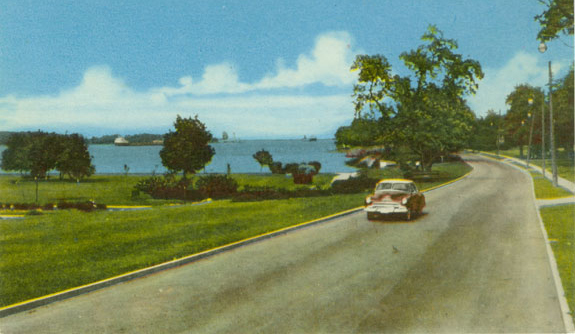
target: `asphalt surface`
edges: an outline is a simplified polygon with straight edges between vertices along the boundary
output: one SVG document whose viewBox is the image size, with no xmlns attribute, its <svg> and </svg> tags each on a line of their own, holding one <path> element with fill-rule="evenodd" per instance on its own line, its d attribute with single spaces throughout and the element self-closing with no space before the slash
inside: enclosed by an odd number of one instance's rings
<svg viewBox="0 0 575 334">
<path fill-rule="evenodd" d="M 369 222 L 362 212 L 234 250 L 185 266 L 0 319 L 0 333 L 271 333 L 428 332 L 486 332 L 490 333 L 513 332 L 565 332 L 559 302 L 546 252 L 546 245 L 538 222 L 529 176 L 513 168 L 487 159 L 473 158 L 474 171 L 468 177 L 449 186 L 426 193 L 427 204 L 424 215 L 411 222 L 389 221 Z"/>
</svg>

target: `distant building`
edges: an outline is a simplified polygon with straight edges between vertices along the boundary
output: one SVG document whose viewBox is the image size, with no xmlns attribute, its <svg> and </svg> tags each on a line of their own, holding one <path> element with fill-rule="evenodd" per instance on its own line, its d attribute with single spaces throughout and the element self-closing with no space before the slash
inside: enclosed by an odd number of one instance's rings
<svg viewBox="0 0 575 334">
<path fill-rule="evenodd" d="M 161 139 L 155 139 L 157 140 L 153 140 L 152 144 L 155 145 L 163 145 L 164 141 Z"/>
<path fill-rule="evenodd" d="M 129 143 L 125 138 L 120 136 L 121 137 L 117 137 L 114 141 L 114 144 L 117 146 L 125 146 L 129 145 Z"/>
</svg>

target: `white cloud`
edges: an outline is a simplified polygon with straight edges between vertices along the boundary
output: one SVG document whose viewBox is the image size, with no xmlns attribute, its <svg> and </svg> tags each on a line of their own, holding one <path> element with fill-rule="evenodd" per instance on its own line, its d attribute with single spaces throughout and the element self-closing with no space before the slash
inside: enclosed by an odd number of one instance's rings
<svg viewBox="0 0 575 334">
<path fill-rule="evenodd" d="M 299 56 L 294 68 L 287 68 L 283 59 L 278 59 L 276 73 L 269 73 L 259 81 L 251 84 L 241 82 L 233 64 L 226 62 L 219 64 L 206 66 L 201 80 L 195 82 L 191 76 L 181 77 L 179 87 L 164 87 L 155 90 L 156 98 L 169 98 L 184 95 L 202 95 L 227 93 L 234 94 L 257 90 L 263 90 L 300 87 L 311 84 L 320 83 L 326 86 L 337 87 L 350 86 L 357 77 L 349 70 L 356 54 L 361 53 L 351 49 L 352 37 L 346 32 L 333 32 L 320 35 L 317 39 L 311 54 L 303 54 Z"/>
<path fill-rule="evenodd" d="M 311 55 L 300 55 L 295 69 L 285 68 L 282 62 L 278 63 L 277 73 L 268 76 L 253 86 L 260 88 L 295 87 L 318 82 L 328 86 L 339 86 L 352 84 L 356 78 L 349 70 L 355 56 L 358 52 L 351 50 L 351 37 L 348 33 L 342 32 L 321 35 L 317 38 L 316 43 Z"/>
<path fill-rule="evenodd" d="M 215 134 L 223 130 L 232 131 L 243 137 L 300 136 L 304 134 L 333 134 L 336 128 L 349 122 L 354 115 L 349 92 L 354 79 L 349 70 L 354 54 L 350 48 L 351 38 L 348 33 L 329 33 L 318 37 L 310 55 L 301 55 L 293 68 L 286 68 L 279 60 L 276 73 L 267 75 L 259 81 L 251 84 L 241 82 L 233 63 L 225 63 L 206 66 L 203 76 L 197 81 L 189 76 L 182 76 L 177 87 L 160 87 L 141 92 L 131 89 L 121 78 L 115 77 L 109 67 L 103 66 L 88 68 L 78 86 L 53 96 L 20 97 L 12 96 L 0 97 L 0 121 L 4 129 L 41 129 L 51 131 L 81 131 L 85 129 L 104 129 L 109 133 L 129 133 L 146 129 L 165 131 L 171 127 L 176 115 L 191 116 L 197 114 Z M 313 83 L 342 87 L 346 93 L 319 96 L 291 95 L 284 90 L 274 93 L 273 89 L 300 87 Z M 250 91 L 249 96 L 240 94 Z"/>
<path fill-rule="evenodd" d="M 542 62 L 536 55 L 523 52 L 519 52 L 501 68 L 490 68 L 484 69 L 485 77 L 480 83 L 477 94 L 467 99 L 469 104 L 478 116 L 482 116 L 486 115 L 488 110 L 492 109 L 496 112 L 500 110 L 504 114 L 507 108 L 505 104 L 506 97 L 514 90 L 515 86 L 525 83 L 538 87 L 545 87 L 548 82 L 548 65 Z M 553 72 L 557 75 L 565 65 L 557 62 L 552 64 Z"/>
<path fill-rule="evenodd" d="M 146 129 L 164 132 L 170 129 L 177 114 L 188 117 L 198 114 L 199 118 L 216 134 L 224 130 L 232 131 L 243 137 L 299 137 L 305 134 L 333 134 L 338 126 L 348 123 L 353 116 L 353 108 L 348 94 L 320 96 L 282 95 L 264 95 L 250 96 L 234 95 L 222 98 L 215 96 L 196 97 L 183 95 L 177 99 L 158 98 L 158 90 L 151 90 L 147 92 L 137 92 L 125 85 L 122 80 L 113 76 L 107 67 L 96 67 L 87 71 L 81 84 L 56 96 L 46 96 L 27 98 L 19 98 L 12 96 L 0 98 L 0 120 L 6 129 L 42 129 L 48 131 L 66 131 L 82 132 L 82 129 L 104 129 L 108 133 L 128 133 L 139 132 Z M 189 89 L 190 83 L 182 79 L 182 93 Z M 206 90 L 210 89 L 209 80 L 204 85 Z"/>
</svg>

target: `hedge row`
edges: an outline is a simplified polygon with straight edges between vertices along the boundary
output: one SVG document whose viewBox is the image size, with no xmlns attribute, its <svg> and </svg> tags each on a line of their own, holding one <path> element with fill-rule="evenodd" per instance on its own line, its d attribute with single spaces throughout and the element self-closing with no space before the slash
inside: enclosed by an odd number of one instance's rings
<svg viewBox="0 0 575 334">
<path fill-rule="evenodd" d="M 75 209 L 86 212 L 90 212 L 96 210 L 106 210 L 107 206 L 104 204 L 96 204 L 92 202 L 86 201 L 88 202 L 75 202 L 77 203 L 62 202 L 56 203 L 58 204 L 51 203 L 40 205 L 29 203 L 0 203 L 0 209 L 5 210 L 40 210 L 47 211 L 56 210 Z"/>
<path fill-rule="evenodd" d="M 274 199 L 282 199 L 308 197 L 327 196 L 334 194 L 346 194 L 363 192 L 373 189 L 378 180 L 369 178 L 365 175 L 347 180 L 337 181 L 332 184 L 331 188 L 322 190 L 318 189 L 301 188 L 294 190 L 288 190 L 280 188 L 244 186 L 243 190 L 239 191 L 237 182 L 232 178 L 226 175 L 208 175 L 200 178 L 196 183 L 194 187 L 189 180 L 183 180 L 177 181 L 172 178 L 155 176 L 140 182 L 135 188 L 136 193 L 141 191 L 150 195 L 154 198 L 161 199 L 174 199 L 192 201 L 199 201 L 207 198 L 218 199 L 230 198 L 234 201 L 254 201 Z"/>
</svg>

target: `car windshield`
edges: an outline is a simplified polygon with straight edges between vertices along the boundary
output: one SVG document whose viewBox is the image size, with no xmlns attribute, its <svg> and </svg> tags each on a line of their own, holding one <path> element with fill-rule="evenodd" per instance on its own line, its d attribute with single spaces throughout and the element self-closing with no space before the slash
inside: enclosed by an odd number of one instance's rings
<svg viewBox="0 0 575 334">
<path fill-rule="evenodd" d="M 413 190 L 410 183 L 397 183 L 386 182 L 378 184 L 376 190 L 388 190 L 407 191 L 411 191 Z"/>
</svg>

